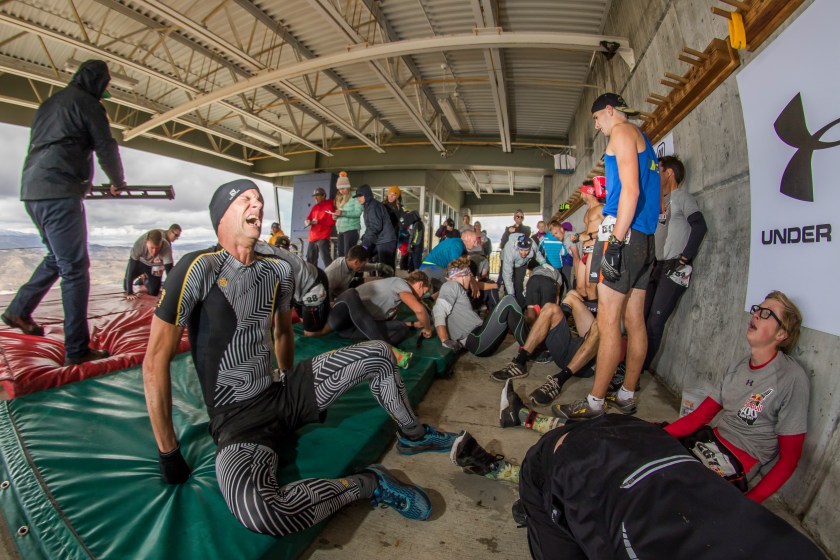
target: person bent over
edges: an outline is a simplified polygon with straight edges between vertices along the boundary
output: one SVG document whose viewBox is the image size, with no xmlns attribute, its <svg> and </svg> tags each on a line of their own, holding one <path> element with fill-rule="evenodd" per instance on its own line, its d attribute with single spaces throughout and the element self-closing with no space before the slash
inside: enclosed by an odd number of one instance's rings
<svg viewBox="0 0 840 560">
<path fill-rule="evenodd" d="M 468 254 L 477 243 L 477 237 L 474 232 L 466 231 L 458 238 L 446 238 L 433 248 L 422 262 L 419 268 L 422 271 L 431 279 L 433 292 L 439 291 L 441 286 L 446 280 L 446 269 L 449 263 L 460 257 Z"/>
<path fill-rule="evenodd" d="M 530 552 L 534 559 L 594 560 L 638 558 L 709 560 L 742 558 L 783 559 L 820 559 L 825 557 L 813 543 L 783 520 L 761 506 L 749 500 L 706 468 L 658 426 L 629 416 L 607 414 L 589 421 L 573 423 L 546 433 L 528 452 L 521 468 L 519 484 L 520 500 L 513 508 L 519 522 L 526 526 Z"/>
<path fill-rule="evenodd" d="M 170 243 L 159 229 L 154 229 L 140 236 L 135 242 L 131 250 L 124 281 L 124 291 L 126 299 L 136 299 L 139 295 L 133 293 L 133 281 L 140 276 L 144 278 L 144 285 L 149 295 L 157 296 L 160 292 L 164 271 L 168 275 L 173 266 L 172 252 Z"/>
<path fill-rule="evenodd" d="M 540 265 L 549 267 L 543 254 L 530 238 L 521 233 L 515 240 L 511 240 L 502 251 L 500 279 L 506 294 L 513 295 L 521 307 L 525 307 L 524 282 L 529 263 L 534 260 Z"/>
<path fill-rule="evenodd" d="M 355 288 L 348 288 L 337 298 L 330 314 L 327 326 L 321 334 L 333 331 L 346 338 L 357 338 L 386 341 L 393 345 L 399 345 L 409 334 L 409 325 L 395 318 L 399 308 L 403 303 L 416 314 L 421 331 L 421 336 L 428 338 L 433 334 L 429 314 L 420 300 L 429 290 L 430 283 L 428 277 L 419 270 L 409 274 L 405 279 L 397 277 L 385 278 L 363 284 Z"/>
<path fill-rule="evenodd" d="M 423 489 L 397 482 L 382 465 L 373 465 L 359 473 L 338 479 L 306 479 L 281 486 L 276 479 L 280 448 L 287 437 L 306 424 L 323 421 L 328 407 L 353 386 L 367 381 L 374 397 L 399 427 L 398 450 L 405 454 L 450 450 L 457 434 L 441 432 L 419 422 L 411 407 L 390 346 L 380 341 L 366 342 L 320 355 L 293 366 L 293 342 L 278 324 L 289 320 L 293 283 L 289 264 L 273 255 L 259 256 L 254 252 L 263 214 L 263 199 L 256 185 L 247 179 L 221 185 L 210 202 L 211 221 L 218 235 L 220 250 L 197 251 L 184 257 L 173 270 L 152 322 L 147 352 L 143 364 L 143 377 L 148 411 L 158 448 L 161 473 L 166 483 L 177 484 L 187 481 L 192 471 L 183 457 L 173 428 L 170 365 L 184 328 L 188 326 L 191 350 L 210 418 L 210 431 L 218 447 L 215 472 L 225 501 L 235 517 L 251 531 L 280 536 L 310 528 L 353 501 L 366 499 L 391 506 L 410 519 L 428 519 L 432 505 Z M 276 356 L 280 371 L 272 372 L 272 353 Z M 273 345 L 265 335 L 274 327 Z"/>
<path fill-rule="evenodd" d="M 447 280 L 441 288 L 433 310 L 435 328 L 443 346 L 457 352 L 462 348 L 479 357 L 491 356 L 499 347 L 509 331 L 513 334 L 518 343 L 522 346 L 528 334 L 528 327 L 524 320 L 521 309 L 512 295 L 505 295 L 483 322 L 473 308 L 468 291 L 474 281 L 470 266 L 470 257 L 461 257 L 449 263 L 447 270 Z"/>
<path fill-rule="evenodd" d="M 809 402 L 809 378 L 799 364 L 788 355 L 797 342 L 802 318 L 799 310 L 783 292 L 770 292 L 760 305 L 753 305 L 746 335 L 751 354 L 731 366 L 714 392 L 702 402 L 698 408 L 665 428 L 668 433 L 682 441 L 703 463 L 745 492 L 748 498 L 761 502 L 778 490 L 792 475 L 801 456 L 806 434 Z M 747 482 L 776 459 L 777 461 L 749 491 Z"/>
<path fill-rule="evenodd" d="M 369 252 L 359 245 L 354 245 L 348 249 L 345 256 L 338 257 L 324 270 L 328 281 L 331 295 L 333 299 L 349 288 L 359 286 L 365 281 L 373 281 L 379 279 L 375 277 L 360 278 L 357 274 L 364 272 L 382 272 L 384 276 L 389 277 L 394 275 L 394 269 L 382 263 L 369 263 Z"/>
</svg>

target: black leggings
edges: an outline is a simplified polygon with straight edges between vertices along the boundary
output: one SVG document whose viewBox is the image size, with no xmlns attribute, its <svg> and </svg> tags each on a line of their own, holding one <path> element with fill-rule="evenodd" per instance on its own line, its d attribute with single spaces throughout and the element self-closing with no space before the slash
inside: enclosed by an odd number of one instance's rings
<svg viewBox="0 0 840 560">
<path fill-rule="evenodd" d="M 337 297 L 335 303 L 330 312 L 327 322 L 333 331 L 345 338 L 375 340 L 381 340 L 396 346 L 409 335 L 409 327 L 399 320 L 378 321 L 373 318 L 364 305 L 356 289 L 348 288 Z"/>
<path fill-rule="evenodd" d="M 645 313 L 648 342 L 647 352 L 643 367 L 648 368 L 658 352 L 664 333 L 666 324 L 668 319 L 675 309 L 681 297 L 685 292 L 687 288 L 677 284 L 665 276 L 665 261 L 657 261 L 651 272 L 645 296 Z"/>
<path fill-rule="evenodd" d="M 282 536 L 303 530 L 318 523 L 361 496 L 360 490 L 351 479 L 305 479 L 281 486 L 277 481 L 278 454 L 269 447 L 253 443 L 232 443 L 221 448 L 216 457 L 216 472 L 221 491 L 230 510 L 243 525 L 254 532 Z M 403 381 L 396 366 L 393 352 L 387 344 L 377 341 L 362 343 L 317 356 L 312 361 L 316 401 L 320 411 L 324 411 L 349 389 L 364 381 L 368 382 L 372 394 L 378 403 L 404 431 L 417 428 L 418 421 L 410 405 Z"/>
<path fill-rule="evenodd" d="M 464 346 L 469 352 L 479 357 L 491 356 L 498 348 L 508 333 L 510 331 L 520 345 L 524 345 L 529 329 L 523 318 L 521 309 L 513 295 L 506 295 L 493 309 L 492 313 L 485 319 L 484 323 L 467 336 Z"/>
</svg>

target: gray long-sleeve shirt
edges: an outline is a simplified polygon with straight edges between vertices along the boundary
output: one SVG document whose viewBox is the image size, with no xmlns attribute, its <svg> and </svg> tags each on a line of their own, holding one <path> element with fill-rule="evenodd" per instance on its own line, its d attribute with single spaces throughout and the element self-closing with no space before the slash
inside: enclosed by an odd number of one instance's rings
<svg viewBox="0 0 840 560">
<path fill-rule="evenodd" d="M 545 257 L 541 251 L 537 250 L 537 246 L 532 244 L 531 248 L 525 257 L 521 256 L 514 240 L 513 240 L 505 246 L 502 252 L 503 282 L 507 294 L 514 294 L 513 272 L 514 268 L 526 266 L 533 257 L 541 265 L 546 263 Z"/>
<path fill-rule="evenodd" d="M 440 326 L 445 326 L 451 339 L 457 340 L 463 344 L 470 333 L 483 323 L 481 319 L 473 309 L 468 295 L 465 289 L 457 282 L 451 280 L 444 283 L 439 292 L 437 300 L 433 308 L 433 315 L 435 327 Z"/>
</svg>

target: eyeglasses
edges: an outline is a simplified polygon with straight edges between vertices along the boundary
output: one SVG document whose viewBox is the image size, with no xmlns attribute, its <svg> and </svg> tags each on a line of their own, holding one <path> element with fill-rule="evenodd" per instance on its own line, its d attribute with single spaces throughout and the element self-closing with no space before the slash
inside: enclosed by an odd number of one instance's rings
<svg viewBox="0 0 840 560">
<path fill-rule="evenodd" d="M 524 215 L 515 215 L 514 218 L 517 219 L 524 219 Z"/>
<path fill-rule="evenodd" d="M 752 305 L 750 309 L 750 313 L 754 315 L 757 312 L 759 312 L 759 317 L 766 320 L 772 317 L 775 319 L 780 326 L 783 326 L 780 319 L 771 309 L 759 306 L 760 305 Z"/>
</svg>

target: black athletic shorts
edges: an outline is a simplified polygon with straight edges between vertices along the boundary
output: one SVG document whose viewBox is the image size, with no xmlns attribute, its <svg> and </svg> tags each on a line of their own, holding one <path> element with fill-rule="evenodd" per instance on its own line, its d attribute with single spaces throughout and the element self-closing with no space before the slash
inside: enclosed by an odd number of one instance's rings
<svg viewBox="0 0 840 560">
<path fill-rule="evenodd" d="M 591 271 L 594 273 L 597 269 L 598 277 L 598 282 L 622 294 L 626 294 L 632 289 L 646 290 L 649 280 L 651 270 L 654 259 L 654 236 L 645 234 L 632 228 L 629 242 L 623 247 L 620 270 L 621 276 L 617 282 L 612 282 L 603 277 L 601 273 L 601 261 L 608 242 L 597 242 L 598 249 L 593 253 L 593 257 L 598 257 L 593 260 Z M 592 273 L 589 280 L 592 281 Z M 596 270 L 596 261 L 598 266 Z"/>
<path fill-rule="evenodd" d="M 529 307 L 537 305 L 542 307 L 549 303 L 556 303 L 559 290 L 558 284 L 550 277 L 539 275 L 534 276 L 532 275 L 526 284 L 525 305 Z"/>
<path fill-rule="evenodd" d="M 567 322 L 564 317 L 560 323 L 549 331 L 545 340 L 545 345 L 558 367 L 566 367 L 583 342 L 584 338 L 582 337 L 573 336 Z"/>
<path fill-rule="evenodd" d="M 211 419 L 209 429 L 219 449 L 234 443 L 254 443 L 265 446 L 277 451 L 283 439 L 292 435 L 300 428 L 310 423 L 323 422 L 325 415 L 319 411 L 315 394 L 312 359 L 299 362 L 281 381 L 276 381 L 265 391 L 253 398 L 209 411 Z"/>
</svg>

